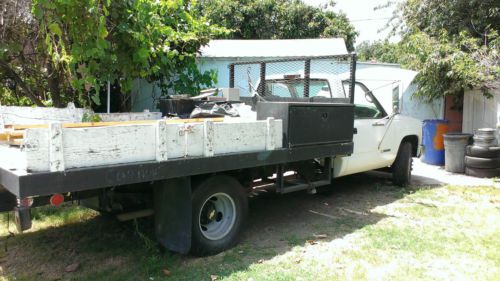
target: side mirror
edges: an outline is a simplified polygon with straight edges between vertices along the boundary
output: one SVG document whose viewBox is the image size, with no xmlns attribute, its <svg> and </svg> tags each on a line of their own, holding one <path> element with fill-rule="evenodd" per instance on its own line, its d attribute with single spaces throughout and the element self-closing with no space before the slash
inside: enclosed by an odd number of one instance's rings
<svg viewBox="0 0 500 281">
<path fill-rule="evenodd" d="M 393 87 L 392 94 L 392 106 L 393 112 L 391 113 L 395 114 L 399 113 L 400 109 L 399 88 L 399 86 L 398 86 L 394 88 Z"/>
<path fill-rule="evenodd" d="M 399 111 L 399 107 L 395 105 L 396 106 L 393 106 L 392 114 L 399 114 L 400 112 Z"/>
</svg>

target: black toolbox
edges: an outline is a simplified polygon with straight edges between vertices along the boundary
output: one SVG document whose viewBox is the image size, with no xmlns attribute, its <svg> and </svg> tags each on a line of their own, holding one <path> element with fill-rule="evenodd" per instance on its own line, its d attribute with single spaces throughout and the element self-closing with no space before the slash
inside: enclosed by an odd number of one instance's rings
<svg viewBox="0 0 500 281">
<path fill-rule="evenodd" d="M 327 144 L 342 143 L 351 143 L 353 138 L 354 126 L 354 108 L 353 104 L 346 103 L 290 102 L 258 102 L 256 106 L 257 116 L 257 120 L 264 120 L 270 117 L 283 120 L 283 146 L 290 148 L 302 146 Z"/>
</svg>

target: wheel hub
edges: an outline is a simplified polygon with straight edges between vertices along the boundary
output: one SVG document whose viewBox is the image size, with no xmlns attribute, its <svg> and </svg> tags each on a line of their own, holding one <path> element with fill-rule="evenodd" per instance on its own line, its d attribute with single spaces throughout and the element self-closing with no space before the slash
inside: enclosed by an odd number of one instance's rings
<svg viewBox="0 0 500 281">
<path fill-rule="evenodd" d="M 227 193 L 217 193 L 208 198 L 204 203 L 199 214 L 199 225 L 202 235 L 209 240 L 218 240 L 224 238 L 233 228 L 236 216 L 236 210 L 234 201 Z"/>
</svg>

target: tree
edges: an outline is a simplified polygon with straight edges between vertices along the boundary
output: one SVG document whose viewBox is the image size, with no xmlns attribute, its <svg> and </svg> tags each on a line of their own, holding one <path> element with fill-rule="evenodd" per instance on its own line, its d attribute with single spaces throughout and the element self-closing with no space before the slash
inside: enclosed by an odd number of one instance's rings
<svg viewBox="0 0 500 281">
<path fill-rule="evenodd" d="M 496 83 L 492 82 L 500 77 L 500 40 L 498 32 L 500 24 L 500 8 L 494 0 L 460 0 L 444 1 L 422 0 L 407 0 L 396 4 L 389 1 L 388 5 L 398 5 L 395 14 L 388 24 L 401 32 L 402 40 L 397 45 L 399 56 L 398 61 L 407 67 L 419 71 L 416 78 L 420 86 L 415 95 L 430 100 L 446 95 L 462 96 L 466 89 L 480 88 L 487 97 Z"/>
<path fill-rule="evenodd" d="M 457 36 L 465 32 L 471 37 L 480 39 L 487 46 L 488 42 L 498 36 L 497 32 L 500 25 L 500 6 L 497 0 L 456 0 L 446 1 L 424 0 L 407 0 L 404 6 L 403 14 L 406 24 L 411 28 L 425 33 L 433 37 L 437 37 L 441 36 L 442 30 L 446 30 L 449 37 Z"/>
<path fill-rule="evenodd" d="M 203 14 L 213 23 L 227 28 L 231 32 L 223 34 L 219 38 L 238 39 L 297 39 L 304 38 L 337 37 L 344 38 L 348 49 L 352 52 L 357 33 L 345 15 L 341 13 L 336 13 L 328 9 L 334 6 L 333 2 L 321 7 L 310 6 L 299 0 L 201 0 L 199 4 L 199 11 Z"/>
<path fill-rule="evenodd" d="M 33 104 L 40 106 L 44 106 L 44 101 L 53 100 L 55 105 L 58 106 L 60 88 L 58 84 L 53 82 L 59 78 L 59 73 L 54 71 L 47 59 L 47 55 L 41 47 L 41 39 L 38 35 L 39 31 L 38 23 L 33 18 L 31 12 L 31 1 L 27 0 L 5 0 L 0 6 L 0 103 L 28 105 Z"/>
<path fill-rule="evenodd" d="M 159 84 L 164 93 L 170 92 L 192 94 L 197 92 L 202 87 L 211 85 L 215 76 L 212 72 L 200 73 L 195 63 L 195 56 L 200 47 L 208 42 L 210 38 L 221 30 L 214 26 L 208 25 L 204 19 L 197 14 L 191 1 L 173 0 L 156 1 L 147 0 L 112 1 L 108 0 L 35 0 L 33 12 L 45 34 L 46 47 L 55 67 L 63 71 L 74 89 L 82 94 L 94 90 L 93 101 L 99 104 L 98 97 L 99 89 L 107 81 L 117 82 L 122 90 L 129 92 L 133 80 L 138 78 Z"/>
<path fill-rule="evenodd" d="M 387 40 L 382 41 L 380 40 L 371 43 L 368 41 L 364 41 L 359 44 L 356 48 L 357 55 L 358 57 L 358 61 L 369 61 L 387 63 L 400 63 L 400 55 L 398 44 L 394 43 L 391 43 Z"/>
<path fill-rule="evenodd" d="M 195 56 L 200 47 L 208 42 L 210 38 L 225 31 L 217 26 L 211 26 L 195 9 L 196 3 L 188 0 L 51 0 L 6 0 L 12 2 L 0 6 L 11 13 L 3 13 L 0 24 L 2 40 L 0 44 L 0 83 L 1 92 L 11 95 L 20 93 L 39 106 L 46 103 L 63 106 L 70 101 L 75 101 L 81 105 L 99 104 L 99 90 L 108 81 L 117 84 L 122 92 L 129 93 L 133 79 L 144 79 L 150 82 L 158 83 L 164 93 L 179 93 L 194 94 L 201 88 L 210 86 L 215 78 L 215 74 L 211 72 L 200 73 L 195 63 Z"/>
</svg>

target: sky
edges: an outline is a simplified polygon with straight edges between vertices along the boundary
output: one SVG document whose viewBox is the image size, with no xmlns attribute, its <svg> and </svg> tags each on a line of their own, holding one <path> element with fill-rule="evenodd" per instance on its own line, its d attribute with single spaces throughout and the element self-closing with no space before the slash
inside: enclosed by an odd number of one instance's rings
<svg viewBox="0 0 500 281">
<path fill-rule="evenodd" d="M 388 30 L 380 32 L 378 31 L 383 28 L 392 14 L 394 8 L 388 8 L 374 11 L 374 7 L 387 3 L 388 0 L 335 0 L 336 4 L 333 11 L 340 11 L 344 12 L 355 27 L 359 34 L 356 40 L 356 45 L 366 40 L 369 41 L 373 41 L 386 38 Z M 328 0 L 303 0 L 305 3 L 316 6 L 322 4 L 328 3 Z M 392 38 L 391 41 L 396 41 L 400 38 Z"/>
</svg>

